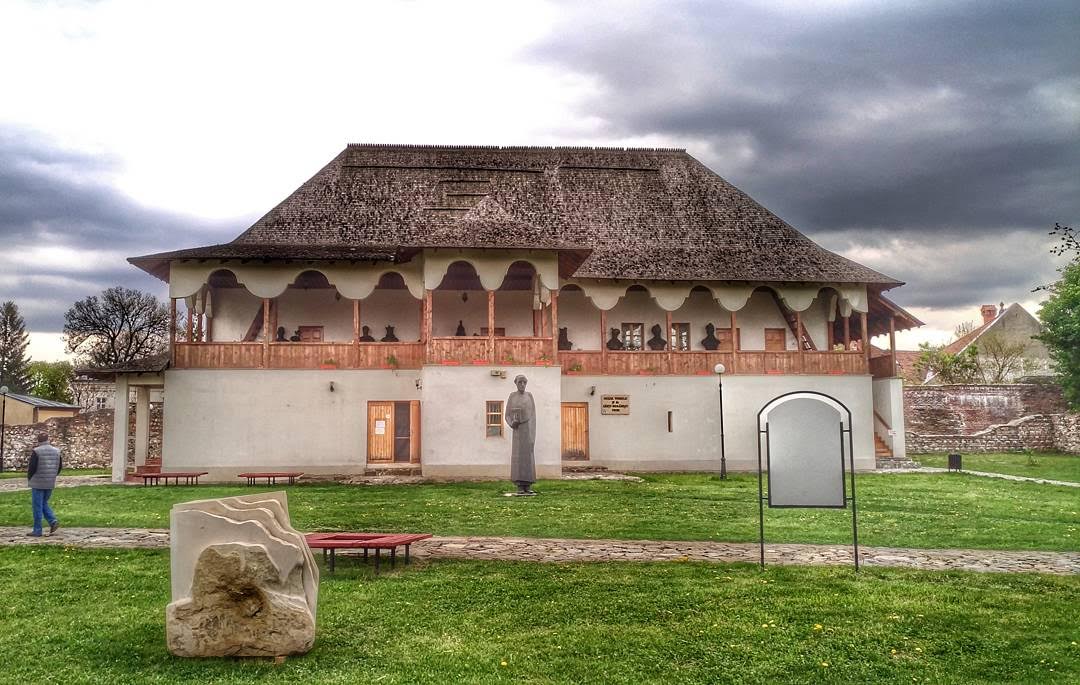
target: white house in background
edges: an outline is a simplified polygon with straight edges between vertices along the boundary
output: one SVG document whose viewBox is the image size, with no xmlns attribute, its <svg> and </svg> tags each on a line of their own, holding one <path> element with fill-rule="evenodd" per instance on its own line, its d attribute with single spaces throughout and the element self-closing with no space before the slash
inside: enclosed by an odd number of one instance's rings
<svg viewBox="0 0 1080 685">
<path fill-rule="evenodd" d="M 173 342 L 169 357 L 118 372 L 118 393 L 130 383 L 167 388 L 163 422 L 163 469 L 204 470 L 221 481 L 251 469 L 341 473 L 400 468 L 432 476 L 507 478 L 511 439 L 502 414 L 516 374 L 526 375 L 537 406 L 536 462 L 539 477 L 559 476 L 565 460 L 619 469 L 716 471 L 719 467 L 720 427 L 716 363 L 725 365 L 723 405 L 729 469 L 757 468 L 756 412 L 779 394 L 809 390 L 827 393 L 853 411 L 855 466 L 874 468 L 876 439 L 903 457 L 903 411 L 892 359 L 870 360 L 869 337 L 921 325 L 882 294 L 902 283 L 821 248 L 681 150 L 349 145 L 323 169 L 231 243 L 132 258 L 131 263 L 168 283 L 173 309 L 187 307 L 189 330 Z M 117 446 L 126 445 L 126 423 L 117 418 Z M 114 475 L 124 475 L 121 455 Z"/>
<path fill-rule="evenodd" d="M 99 378 L 94 369 L 76 369 L 75 377 L 69 385 L 76 404 L 82 407 L 84 413 L 105 410 L 114 409 L 116 398 L 116 384 L 109 378 Z M 155 388 L 150 395 L 150 403 L 161 403 L 164 397 L 163 388 Z M 133 388 L 129 393 L 129 402 L 136 402 L 136 392 Z"/>
<path fill-rule="evenodd" d="M 1043 326 L 1038 319 L 1017 303 L 1007 306 L 1002 303 L 998 306 L 986 303 L 980 307 L 982 322 L 979 326 L 945 347 L 945 351 L 952 354 L 959 354 L 974 346 L 985 375 L 993 368 L 994 375 L 1000 368 L 1003 382 L 1015 382 L 1024 377 L 1052 375 L 1049 352 L 1045 345 L 1035 337 L 1043 332 Z M 1001 353 L 1009 347 L 1023 346 L 1022 353 L 1015 355 L 1011 353 L 1004 358 Z M 929 373 L 924 383 L 935 384 L 935 374 Z M 993 378 L 985 378 L 985 382 L 992 382 Z"/>
</svg>

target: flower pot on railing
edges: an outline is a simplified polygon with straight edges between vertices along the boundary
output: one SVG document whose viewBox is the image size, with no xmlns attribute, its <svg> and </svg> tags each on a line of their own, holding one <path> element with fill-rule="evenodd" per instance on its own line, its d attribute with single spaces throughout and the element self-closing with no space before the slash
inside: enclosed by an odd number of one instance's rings
<svg viewBox="0 0 1080 685">
<path fill-rule="evenodd" d="M 334 370 L 339 368 L 336 360 L 332 359 L 327 359 L 320 363 L 319 368 L 323 370 Z"/>
</svg>

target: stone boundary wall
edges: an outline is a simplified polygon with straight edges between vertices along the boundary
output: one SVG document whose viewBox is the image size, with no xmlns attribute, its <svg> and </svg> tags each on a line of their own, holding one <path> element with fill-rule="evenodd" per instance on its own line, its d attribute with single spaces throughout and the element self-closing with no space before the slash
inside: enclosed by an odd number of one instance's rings
<svg viewBox="0 0 1080 685">
<path fill-rule="evenodd" d="M 43 431 L 50 435 L 50 441 L 61 450 L 65 468 L 110 468 L 112 463 L 113 409 L 105 409 L 81 414 L 68 418 L 54 418 L 38 424 L 4 427 L 4 470 L 25 470 L 31 450 L 37 444 L 36 435 Z M 162 405 L 151 404 L 150 441 L 148 459 L 160 458 Z M 134 443 L 134 410 L 129 411 L 129 463 L 133 463 Z"/>
<path fill-rule="evenodd" d="M 1002 425 L 995 425 L 971 435 L 931 435 L 911 433 L 906 434 L 908 453 L 958 452 L 963 453 L 996 452 L 1019 452 L 1028 450 L 1052 451 L 1057 450 L 1066 451 L 1058 443 L 1055 433 L 1055 416 L 1069 416 L 1040 414 L 1020 418 Z"/>
<path fill-rule="evenodd" d="M 909 386 L 904 386 L 905 427 L 907 432 L 929 436 L 944 436 L 974 435 L 994 425 L 1006 424 L 1026 416 L 1046 414 L 1061 414 L 1069 411 L 1057 384 L 1033 384 Z"/>
<path fill-rule="evenodd" d="M 1074 454 L 1080 454 L 1080 413 L 1069 413 L 1052 415 L 1055 443 L 1058 450 Z"/>
</svg>

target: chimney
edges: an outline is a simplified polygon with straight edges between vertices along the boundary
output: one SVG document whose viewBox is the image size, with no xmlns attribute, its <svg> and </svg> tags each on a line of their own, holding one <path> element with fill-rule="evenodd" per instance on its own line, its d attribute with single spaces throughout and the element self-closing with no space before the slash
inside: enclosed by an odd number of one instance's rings
<svg viewBox="0 0 1080 685">
<path fill-rule="evenodd" d="M 997 315 L 997 310 L 996 305 L 991 304 L 981 306 L 981 312 L 984 325 L 994 320 Z"/>
</svg>

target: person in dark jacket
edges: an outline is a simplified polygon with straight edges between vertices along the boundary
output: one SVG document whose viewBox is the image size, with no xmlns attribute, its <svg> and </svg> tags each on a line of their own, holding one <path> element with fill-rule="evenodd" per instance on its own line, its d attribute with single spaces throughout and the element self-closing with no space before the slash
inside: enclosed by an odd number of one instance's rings
<svg viewBox="0 0 1080 685">
<path fill-rule="evenodd" d="M 42 519 L 48 520 L 50 535 L 58 529 L 59 523 L 48 502 L 56 483 L 56 478 L 62 467 L 62 458 L 59 450 L 49 443 L 49 436 L 45 433 L 41 433 L 37 436 L 38 446 L 33 449 L 29 461 L 27 473 L 28 482 L 32 495 L 33 531 L 26 535 L 36 537 L 42 537 Z"/>
</svg>

